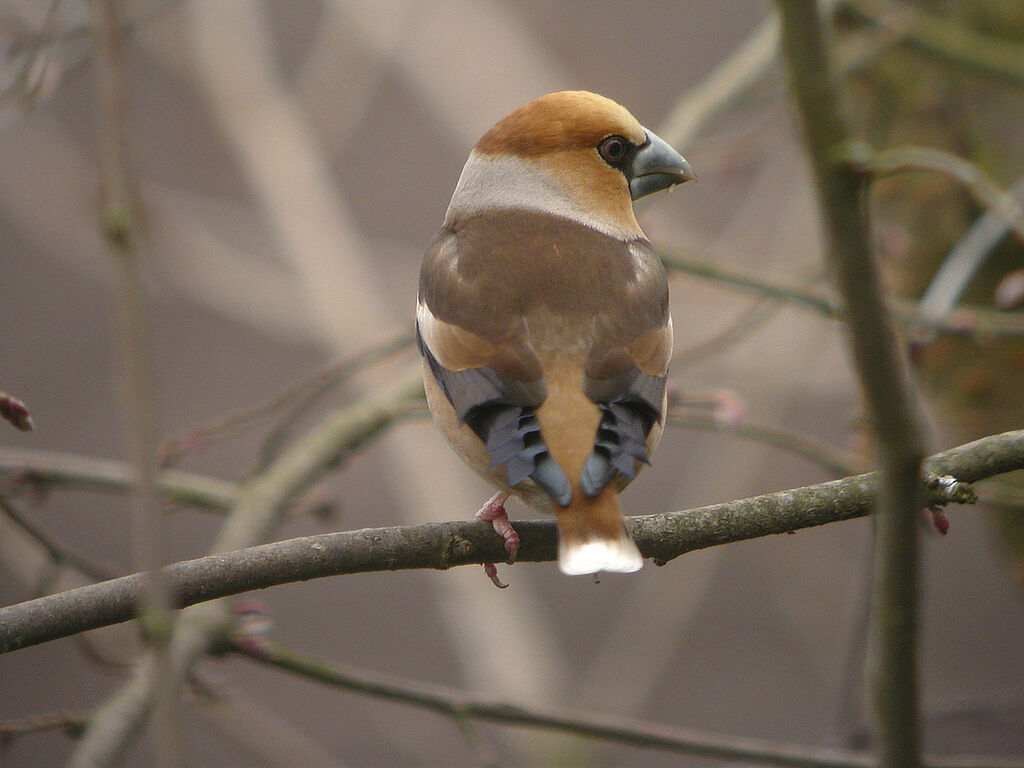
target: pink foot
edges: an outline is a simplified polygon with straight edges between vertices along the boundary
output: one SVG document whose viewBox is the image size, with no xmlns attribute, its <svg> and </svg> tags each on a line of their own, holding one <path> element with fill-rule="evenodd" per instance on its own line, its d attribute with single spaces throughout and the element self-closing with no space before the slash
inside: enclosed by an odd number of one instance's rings
<svg viewBox="0 0 1024 768">
<path fill-rule="evenodd" d="M 520 544 L 520 537 L 511 524 L 504 508 L 504 504 L 508 498 L 508 493 L 498 492 L 487 501 L 479 511 L 475 514 L 474 519 L 486 522 L 490 522 L 497 533 L 502 536 L 508 556 L 507 562 L 511 565 L 515 562 Z M 502 583 L 498 578 L 495 563 L 484 563 L 485 573 L 498 588 L 505 588 L 509 585 Z"/>
</svg>

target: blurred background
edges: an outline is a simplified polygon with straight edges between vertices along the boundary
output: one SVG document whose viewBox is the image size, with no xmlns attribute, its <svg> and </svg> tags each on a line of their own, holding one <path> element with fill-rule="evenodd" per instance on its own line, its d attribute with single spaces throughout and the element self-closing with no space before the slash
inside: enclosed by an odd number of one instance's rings
<svg viewBox="0 0 1024 768">
<path fill-rule="evenodd" d="M 650 239 L 667 253 L 786 285 L 828 291 L 812 184 L 781 65 L 748 42 L 770 38 L 771 3 L 751 0 L 559 0 L 308 0 L 255 2 L 163 0 L 125 5 L 131 138 L 146 226 L 144 282 L 151 331 L 159 438 L 177 468 L 240 482 L 256 469 L 270 420 L 245 430 L 193 431 L 267 402 L 331 365 L 410 333 L 421 253 L 438 227 L 466 156 L 481 132 L 512 109 L 547 91 L 582 88 L 614 98 L 685 154 L 701 181 L 642 202 L 638 216 Z M 719 733 L 822 746 L 864 746 L 866 729 L 861 679 L 870 522 L 861 520 L 694 553 L 632 576 L 567 579 L 551 563 L 498 568 L 509 589 L 496 591 L 479 568 L 348 576 L 275 588 L 259 594 L 275 640 L 311 656 L 517 702 L 562 705 Z M 0 388 L 27 401 L 37 429 L 24 435 L 0 423 L 0 446 L 127 460 L 119 397 L 113 269 L 99 234 L 98 109 L 87 4 L 70 0 L 3 0 L 0 11 Z M 686 404 L 649 467 L 622 498 L 628 515 L 675 510 L 819 482 L 837 475 L 820 449 L 794 453 L 791 432 L 826 445 L 854 472 L 870 465 L 853 372 L 840 325 L 805 308 L 679 271 L 671 280 L 677 354 L 671 383 Z M 950 509 L 951 531 L 942 538 L 922 519 L 921 703 L 928 751 L 1005 754 L 1024 752 L 1024 618 L 1020 479 L 991 484 L 1000 505 Z M 940 56 L 914 39 L 918 12 L 1012 51 L 1024 49 L 1024 6 L 1014 1 L 890 3 L 836 2 L 834 45 L 851 127 L 874 146 L 925 145 L 962 154 L 1009 189 L 1024 175 L 1024 80 Z M 196 765 L 473 766 L 482 762 L 455 724 L 431 712 L 345 693 L 233 657 L 203 661 L 185 717 Z M 274 537 L 469 517 L 492 492 L 450 452 L 428 418 L 405 419 L 307 492 Z M 965 310 L 962 335 L 909 338 L 935 450 L 1022 425 L 1024 344 L 980 331 Z M 990 220 L 962 187 L 939 173 L 905 173 L 874 183 L 870 198 L 876 245 L 890 289 L 911 301 L 926 296 L 974 226 Z M 133 627 L 23 649 L 0 658 L 0 721 L 62 711 L 89 713 L 125 681 Z M 9 480 L 0 492 L 32 529 L 112 574 L 133 572 L 126 498 L 78 490 L 30 490 Z M 532 730 L 478 724 L 502 765 L 718 765 L 722 764 Z M 930 300 L 939 316 L 964 305 L 1019 314 L 1024 249 L 997 224 L 983 255 Z M 72 564 L 53 564 L 9 514 L 0 516 L 0 600 L 7 604 L 87 580 Z M 417 364 L 410 346 L 336 387 L 289 423 L 297 437 L 325 414 L 388 386 Z M 177 506 L 169 512 L 166 557 L 173 561 L 206 553 L 224 518 Z M 61 764 L 76 743 L 58 730 L 12 739 L 0 757 L 11 768 Z M 764 423 L 784 429 L 781 447 L 742 437 L 734 430 Z M 728 62 L 747 67 L 744 88 L 710 80 Z M 148 764 L 145 738 L 129 751 L 128 765 Z M 688 96 L 718 98 L 712 109 Z"/>
</svg>

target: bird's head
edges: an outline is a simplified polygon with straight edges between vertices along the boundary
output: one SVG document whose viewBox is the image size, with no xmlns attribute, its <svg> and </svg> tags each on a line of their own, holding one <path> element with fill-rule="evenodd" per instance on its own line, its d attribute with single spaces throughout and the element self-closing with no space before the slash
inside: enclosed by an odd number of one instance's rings
<svg viewBox="0 0 1024 768">
<path fill-rule="evenodd" d="M 576 220 L 617 237 L 630 238 L 642 235 L 633 212 L 632 201 L 654 192 L 697 178 L 685 159 L 658 136 L 641 125 L 625 108 L 605 97 L 585 91 L 563 91 L 539 97 L 506 116 L 485 133 L 473 149 L 452 200 L 449 216 L 495 207 L 521 207 L 544 210 Z"/>
</svg>

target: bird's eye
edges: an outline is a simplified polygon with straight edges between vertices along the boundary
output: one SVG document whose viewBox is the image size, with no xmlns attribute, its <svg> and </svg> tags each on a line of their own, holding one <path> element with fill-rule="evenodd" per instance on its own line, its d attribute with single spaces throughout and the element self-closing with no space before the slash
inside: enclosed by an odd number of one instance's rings
<svg viewBox="0 0 1024 768">
<path fill-rule="evenodd" d="M 612 135 L 602 140 L 597 148 L 602 158 L 608 163 L 612 165 L 618 164 L 626 157 L 630 144 L 625 138 L 617 135 Z"/>
</svg>

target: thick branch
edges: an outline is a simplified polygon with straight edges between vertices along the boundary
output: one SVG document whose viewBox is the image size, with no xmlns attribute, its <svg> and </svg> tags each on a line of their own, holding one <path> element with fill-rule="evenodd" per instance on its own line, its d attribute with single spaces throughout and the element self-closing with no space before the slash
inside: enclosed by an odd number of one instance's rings
<svg viewBox="0 0 1024 768">
<path fill-rule="evenodd" d="M 503 542 L 488 525 L 465 521 L 320 534 L 209 556 L 168 566 L 164 573 L 181 607 L 256 589 L 339 574 L 425 568 L 446 569 L 455 566 L 499 561 L 505 557 Z M 643 554 L 661 564 L 692 550 L 866 516 L 873 507 L 877 473 L 872 473 L 714 506 L 629 519 L 630 528 Z M 10 651 L 133 618 L 140 587 L 140 576 L 135 574 L 0 609 L 0 653 Z M 965 484 L 1024 467 L 1024 430 L 987 437 L 936 455 L 927 462 L 928 473 L 952 476 Z M 553 521 L 522 521 L 515 524 L 522 540 L 519 561 L 553 562 L 556 552 L 556 531 Z M 943 504 L 953 501 L 944 486 L 929 487 L 926 503 Z"/>
<path fill-rule="evenodd" d="M 877 440 L 880 472 L 875 534 L 867 658 L 876 752 L 880 764 L 894 768 L 913 768 L 919 764 L 916 675 L 917 549 L 916 513 L 922 503 L 920 473 L 924 450 L 920 420 L 907 370 L 882 293 L 878 271 L 870 249 L 871 236 L 861 208 L 862 180 L 855 168 L 838 156 L 850 142 L 841 122 L 831 66 L 826 49 L 816 0 L 777 0 L 783 20 L 783 38 L 790 75 L 816 179 L 828 250 L 847 311 L 852 351 Z"/>
</svg>

